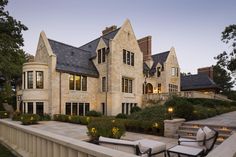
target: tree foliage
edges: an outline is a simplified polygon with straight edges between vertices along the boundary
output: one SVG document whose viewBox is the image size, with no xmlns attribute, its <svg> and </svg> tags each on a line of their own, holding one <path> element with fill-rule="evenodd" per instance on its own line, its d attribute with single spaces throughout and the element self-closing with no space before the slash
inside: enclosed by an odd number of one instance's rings
<svg viewBox="0 0 236 157">
<path fill-rule="evenodd" d="M 235 73 L 236 71 L 236 25 L 234 24 L 226 27 L 224 31 L 222 33 L 222 38 L 221 40 L 228 45 L 229 45 L 230 49 L 229 52 L 225 51 L 214 58 L 218 60 L 217 63 L 219 65 L 226 68 L 232 72 Z"/>
<path fill-rule="evenodd" d="M 25 56 L 25 52 L 20 48 L 24 45 L 23 43 L 24 41 L 22 31 L 26 31 L 28 29 L 26 26 L 9 15 L 9 12 L 4 10 L 6 5 L 8 4 L 8 0 L 0 0 L 0 74 L 4 81 L 2 83 L 3 89 L 3 93 L 1 93 L 7 97 L 8 97 L 12 95 L 12 84 L 15 84 L 16 80 L 21 77 L 21 72 L 23 63 L 26 61 Z"/>
<path fill-rule="evenodd" d="M 213 79 L 216 84 L 222 89 L 223 93 L 226 93 L 230 91 L 233 86 L 234 82 L 233 80 L 232 82 L 232 78 L 229 72 L 228 72 L 223 68 L 219 65 L 215 65 L 214 67 L 213 65 L 213 71 L 214 71 L 213 75 Z"/>
</svg>

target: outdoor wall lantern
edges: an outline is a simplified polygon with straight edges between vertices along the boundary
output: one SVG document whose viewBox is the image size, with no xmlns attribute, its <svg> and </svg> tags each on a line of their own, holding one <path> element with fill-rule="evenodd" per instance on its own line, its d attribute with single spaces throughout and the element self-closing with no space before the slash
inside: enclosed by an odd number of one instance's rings
<svg viewBox="0 0 236 157">
<path fill-rule="evenodd" d="M 174 111 L 173 107 L 168 107 L 168 113 L 170 114 L 170 118 L 172 121 L 173 111 Z"/>
</svg>

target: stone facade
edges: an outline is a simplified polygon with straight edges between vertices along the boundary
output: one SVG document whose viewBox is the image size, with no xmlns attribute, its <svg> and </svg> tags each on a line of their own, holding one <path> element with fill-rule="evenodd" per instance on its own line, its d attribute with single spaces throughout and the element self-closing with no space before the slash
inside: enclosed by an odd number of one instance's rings
<svg viewBox="0 0 236 157">
<path fill-rule="evenodd" d="M 75 73 L 73 73 L 57 70 L 57 55 L 53 51 L 47 38 L 43 31 L 40 35 L 34 62 L 24 64 L 23 69 L 24 74 L 22 78 L 23 81 L 21 90 L 17 91 L 18 98 L 21 97 L 17 102 L 18 110 L 22 110 L 28 113 L 28 102 L 34 102 L 33 114 L 37 112 L 37 102 L 43 102 L 44 105 L 43 110 L 44 113 L 57 114 L 59 113 L 64 114 L 69 110 L 77 110 L 78 115 L 81 111 L 80 104 L 89 103 L 89 110 L 95 110 L 103 113 L 106 115 L 116 115 L 120 113 L 130 114 L 130 108 L 136 105 L 142 107 L 143 92 L 144 82 L 153 84 L 152 85 L 155 90 L 160 82 L 161 86 L 161 92 L 168 92 L 170 83 L 177 85 L 178 91 L 180 86 L 179 71 L 177 76 L 171 76 L 171 68 L 176 67 L 179 69 L 178 63 L 174 48 L 171 49 L 166 60 L 163 65 L 157 64 L 157 66 L 164 66 L 164 69 L 161 73 L 161 77 L 156 77 L 157 75 L 146 77 L 143 72 L 143 53 L 140 49 L 139 44 L 136 38 L 129 20 L 126 20 L 122 26 L 119 29 L 116 35 L 107 43 L 106 39 L 100 38 L 96 48 L 96 54 L 100 49 L 105 48 L 106 52 L 105 57 L 105 62 L 99 63 L 98 58 L 98 54 L 91 59 L 99 74 L 99 77 L 93 77 L 87 76 L 87 91 L 75 90 L 70 90 L 69 85 L 70 75 Z M 43 71 L 43 89 L 37 89 L 35 85 L 36 79 L 36 71 Z M 33 71 L 33 80 L 34 84 L 32 89 L 28 89 L 23 83 L 27 83 L 28 76 L 26 75 L 28 71 Z M 129 58 L 132 63 L 126 64 L 124 62 L 124 49 L 132 55 L 132 59 Z M 105 78 L 105 92 L 102 86 L 103 78 Z M 151 66 L 153 62 L 150 58 L 147 65 Z M 66 109 L 66 104 L 71 103 L 71 107 Z M 123 92 L 127 88 L 130 92 Z M 77 105 L 75 109 L 73 104 Z M 105 33 L 109 33 L 106 30 Z"/>
</svg>

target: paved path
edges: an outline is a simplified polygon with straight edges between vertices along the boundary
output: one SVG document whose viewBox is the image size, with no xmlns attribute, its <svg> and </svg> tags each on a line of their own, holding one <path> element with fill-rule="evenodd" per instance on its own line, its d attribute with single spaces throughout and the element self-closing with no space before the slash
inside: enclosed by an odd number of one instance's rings
<svg viewBox="0 0 236 157">
<path fill-rule="evenodd" d="M 231 112 L 220 115 L 210 118 L 201 120 L 192 121 L 186 122 L 189 123 L 194 123 L 206 125 L 215 125 L 219 126 L 218 125 L 231 127 L 235 127 L 236 130 L 236 111 L 232 112 Z"/>
</svg>

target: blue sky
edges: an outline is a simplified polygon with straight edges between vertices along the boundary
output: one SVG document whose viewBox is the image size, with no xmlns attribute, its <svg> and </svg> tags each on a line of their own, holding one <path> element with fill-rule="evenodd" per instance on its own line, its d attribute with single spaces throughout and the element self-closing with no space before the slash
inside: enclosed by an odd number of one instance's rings
<svg viewBox="0 0 236 157">
<path fill-rule="evenodd" d="M 175 47 L 182 73 L 187 72 L 196 73 L 197 68 L 208 66 L 215 64 L 214 56 L 230 48 L 221 41 L 221 33 L 225 27 L 231 24 L 236 24 L 236 0 L 157 0 L 83 0 L 33 0 L 11 0 L 6 8 L 16 19 L 21 21 L 30 29 L 24 33 L 25 45 L 23 48 L 27 53 L 35 54 L 40 31 L 44 30 L 48 38 L 63 42 L 75 46 L 80 46 L 96 38 L 101 35 L 101 31 L 106 27 L 114 24 L 121 27 L 126 18 L 130 19 L 132 25 L 137 38 L 138 39 L 148 35 L 152 35 L 152 50 L 153 54 L 169 50 L 172 46 Z"/>
</svg>

